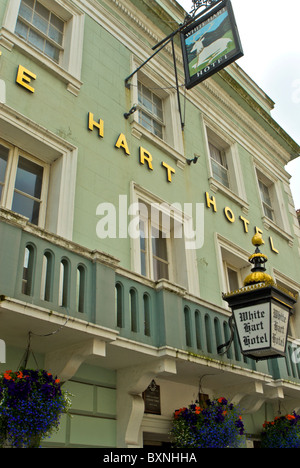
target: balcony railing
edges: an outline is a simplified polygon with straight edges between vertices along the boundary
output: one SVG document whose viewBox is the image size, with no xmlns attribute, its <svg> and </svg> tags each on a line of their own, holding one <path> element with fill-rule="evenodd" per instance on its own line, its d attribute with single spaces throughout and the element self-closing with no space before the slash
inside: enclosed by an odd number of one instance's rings
<svg viewBox="0 0 300 468">
<path fill-rule="evenodd" d="M 261 365 L 242 355 L 236 338 L 224 355 L 220 356 L 217 351 L 218 346 L 228 341 L 230 334 L 228 323 L 229 315 L 228 311 L 188 295 L 185 289 L 165 281 L 154 282 L 119 267 L 117 259 L 103 253 L 89 250 L 32 226 L 23 218 L 5 210 L 0 210 L 0 295 L 39 307 L 74 317 L 116 331 L 120 337 L 157 348 L 168 347 L 208 360 L 212 359 L 228 365 L 235 365 L 250 371 L 258 370 L 272 376 L 276 380 L 286 380 L 300 384 L 300 365 L 297 360 L 300 355 L 300 346 L 289 341 L 286 358 L 273 359 Z"/>
</svg>

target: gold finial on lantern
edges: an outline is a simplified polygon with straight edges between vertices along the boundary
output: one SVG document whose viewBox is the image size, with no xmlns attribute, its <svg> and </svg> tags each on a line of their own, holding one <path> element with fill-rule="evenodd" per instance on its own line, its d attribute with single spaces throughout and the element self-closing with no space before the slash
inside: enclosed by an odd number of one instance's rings
<svg viewBox="0 0 300 468">
<path fill-rule="evenodd" d="M 266 273 L 265 263 L 268 261 L 268 257 L 260 252 L 259 247 L 264 244 L 264 242 L 261 233 L 256 233 L 252 239 L 252 243 L 256 248 L 255 253 L 249 257 L 249 262 L 255 266 L 251 269 L 251 274 L 247 276 L 244 282 L 244 286 L 248 286 L 253 284 L 264 283 L 268 285 L 275 283 L 272 277 Z"/>
</svg>

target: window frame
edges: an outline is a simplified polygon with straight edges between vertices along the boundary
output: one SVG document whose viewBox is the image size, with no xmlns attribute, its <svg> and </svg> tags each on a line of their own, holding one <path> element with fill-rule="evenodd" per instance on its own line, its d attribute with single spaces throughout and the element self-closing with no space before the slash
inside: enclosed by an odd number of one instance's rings
<svg viewBox="0 0 300 468">
<path fill-rule="evenodd" d="M 0 31 L 0 44 L 10 51 L 15 47 L 27 55 L 29 55 L 38 63 L 47 68 L 67 85 L 67 90 L 76 96 L 79 94 L 82 85 L 81 76 L 83 50 L 84 28 L 84 13 L 69 0 L 38 0 L 41 4 L 65 21 L 64 54 L 61 54 L 61 60 L 58 64 L 38 49 L 24 40 L 15 33 L 21 1 L 22 0 L 8 0 L 6 10 Z"/>
<path fill-rule="evenodd" d="M 219 191 L 223 193 L 232 200 L 239 204 L 245 214 L 249 209 L 244 181 L 244 177 L 242 171 L 237 142 L 234 140 L 216 123 L 206 117 L 203 117 L 204 136 L 206 144 L 206 151 L 209 176 L 208 178 L 211 190 L 215 192 Z M 210 144 L 220 151 L 224 166 L 220 165 L 214 158 L 215 163 L 218 164 L 227 171 L 228 186 L 223 183 L 216 178 L 213 169 L 213 163 L 210 148 Z"/>
<path fill-rule="evenodd" d="M 141 219 L 145 218 L 145 213 L 139 212 L 139 201 L 142 205 L 154 207 L 154 217 L 152 220 L 153 225 L 162 228 L 158 221 L 160 219 L 159 215 L 166 216 L 166 224 L 170 223 L 166 230 L 166 234 L 173 231 L 177 234 L 166 239 L 169 265 L 169 277 L 168 282 L 179 285 L 184 288 L 193 295 L 200 297 L 199 282 L 199 273 L 197 267 L 196 254 L 196 250 L 192 248 L 190 249 L 186 247 L 186 239 L 178 235 L 182 232 L 189 236 L 192 229 L 193 221 L 187 213 L 181 211 L 175 206 L 166 202 L 134 182 L 131 182 L 131 199 L 133 210 L 132 215 L 136 219 L 137 213 Z M 135 236 L 130 236 L 131 244 L 131 258 L 132 270 L 143 277 L 144 281 L 148 280 L 155 281 L 150 276 L 151 270 L 146 270 L 149 276 L 145 276 L 141 275 L 141 264 L 140 235 Z M 192 236 L 187 238 L 191 240 Z"/>
<path fill-rule="evenodd" d="M 293 245 L 293 238 L 291 234 L 291 229 L 287 214 L 287 205 L 284 200 L 283 193 L 281 185 L 282 181 L 266 167 L 258 163 L 257 162 L 254 166 L 258 195 L 260 202 L 262 218 L 264 225 L 266 229 L 271 229 L 288 241 L 290 245 Z M 263 204 L 264 202 L 262 198 L 260 186 L 260 181 L 268 188 L 273 210 L 274 219 L 272 219 L 266 215 Z"/>
<path fill-rule="evenodd" d="M 229 189 L 230 189 L 230 182 L 228 166 L 227 161 L 226 150 L 219 148 L 213 143 L 209 140 L 208 141 L 209 150 L 210 156 L 210 160 L 212 171 L 213 177 L 220 183 Z M 214 164 L 216 164 L 221 167 L 222 170 L 225 171 L 226 177 L 226 181 L 227 183 L 222 182 L 219 178 L 214 169 Z M 221 162 L 217 161 L 217 160 L 213 155 L 213 151 L 211 150 L 216 150 L 219 154 Z"/>
<path fill-rule="evenodd" d="M 243 281 L 241 273 L 241 269 L 229 263 L 225 260 L 223 260 L 224 269 L 224 273 L 226 282 L 226 292 L 228 293 L 234 290 L 237 290 L 243 287 Z M 232 289 L 230 285 L 229 270 L 233 271 L 237 276 L 237 280 L 238 286 L 236 289 Z"/>
<path fill-rule="evenodd" d="M 258 182 L 260 191 L 260 195 L 263 211 L 265 216 L 271 220 L 271 221 L 276 222 L 276 218 L 275 216 L 272 198 L 272 194 L 271 193 L 268 185 L 258 176 Z M 269 201 L 266 201 L 265 196 L 267 196 L 268 200 Z M 270 212 L 271 216 L 268 216 Z"/>
<path fill-rule="evenodd" d="M 161 279 L 165 279 L 170 281 L 174 281 L 172 270 L 172 265 L 171 258 L 172 260 L 171 249 L 171 238 L 163 237 L 168 235 L 167 234 L 157 220 L 158 216 L 155 216 L 155 220 L 152 219 L 144 213 L 142 205 L 147 206 L 147 215 L 151 214 L 151 210 L 149 205 L 145 204 L 142 200 L 139 200 L 140 210 L 140 222 L 144 223 L 144 231 L 145 253 L 140 245 L 140 257 L 142 257 L 142 252 L 144 253 L 145 257 L 145 274 L 143 274 L 142 269 L 142 258 L 141 261 L 141 274 L 146 277 L 154 281 L 158 281 Z M 162 234 L 162 238 L 166 240 L 165 244 L 167 260 L 163 259 L 159 257 L 153 253 L 153 241 L 152 232 L 153 228 L 157 230 Z M 167 267 L 168 274 L 166 278 L 165 276 L 160 277 L 156 277 L 155 272 L 155 267 L 154 265 L 156 261 L 159 262 L 163 262 Z"/>
<path fill-rule="evenodd" d="M 215 235 L 215 240 L 218 262 L 218 266 L 220 290 L 221 293 L 225 293 L 231 292 L 230 290 L 228 274 L 228 268 L 237 272 L 240 288 L 243 287 L 243 282 L 250 272 L 252 267 L 249 261 L 250 253 L 244 250 L 239 246 L 233 243 L 224 237 L 217 233 Z M 228 309 L 229 307 L 228 303 L 223 300 L 222 303 L 224 308 Z"/>
<path fill-rule="evenodd" d="M 61 53 L 64 52 L 65 31 L 66 27 L 66 22 L 50 9 L 49 9 L 38 0 L 32 0 L 35 2 L 33 8 L 33 18 L 35 14 L 40 16 L 36 8 L 37 4 L 42 5 L 49 13 L 49 17 L 47 26 L 48 32 L 46 33 L 40 29 L 31 21 L 24 17 L 20 15 L 20 9 L 19 11 L 15 30 L 15 34 L 24 39 L 28 43 L 35 47 L 42 53 L 51 59 L 55 62 L 59 64 L 61 59 Z M 29 31 L 33 31 L 37 35 L 45 41 L 48 41 L 58 52 L 58 60 L 56 60 L 46 53 L 45 46 L 43 51 L 27 38 L 29 37 L 25 38 L 17 31 L 18 23 L 21 23 L 27 27 Z M 56 41 L 50 37 L 49 32 L 49 27 L 51 24 L 51 19 L 52 15 L 59 19 L 63 23 L 62 38 L 62 42 L 61 44 Z M 25 0 L 21 0 L 20 7 L 22 3 Z"/>
<path fill-rule="evenodd" d="M 73 231 L 76 176 L 77 166 L 78 148 L 50 131 L 32 121 L 31 120 L 5 104 L 0 104 L 0 125 L 5 137 L 4 146 L 19 147 L 22 141 L 22 152 L 30 156 L 40 163 L 48 165 L 49 169 L 49 182 L 47 194 L 47 201 L 45 204 L 45 214 L 44 225 L 39 227 L 72 241 Z"/>
<path fill-rule="evenodd" d="M 32 156 L 16 146 L 11 145 L 0 138 L 0 145 L 8 149 L 9 151 L 4 183 L 1 199 L 1 206 L 12 211 L 13 202 L 15 191 L 15 187 L 17 172 L 19 165 L 19 158 L 21 157 L 43 168 L 42 187 L 40 201 L 39 217 L 37 226 L 44 227 L 46 214 L 46 204 L 49 182 L 49 165 L 42 161 Z"/>
<path fill-rule="evenodd" d="M 169 78 L 165 79 L 152 70 L 151 65 L 147 65 L 132 76 L 130 85 L 131 93 L 131 106 L 139 109 L 138 90 L 138 81 L 142 84 L 156 95 L 162 100 L 163 112 L 164 117 L 163 122 L 163 139 L 157 136 L 148 130 L 139 123 L 139 112 L 134 112 L 128 119 L 131 125 L 131 129 L 133 136 L 140 140 L 144 138 L 160 148 L 176 161 L 178 167 L 183 169 L 186 163 L 186 159 L 184 155 L 184 149 L 182 131 L 175 84 L 173 88 L 170 84 Z M 137 58 L 132 57 L 131 71 L 137 70 L 141 63 Z"/>
<path fill-rule="evenodd" d="M 164 100 L 159 96 L 150 88 L 149 88 L 142 82 L 138 80 L 138 106 L 137 106 L 139 117 L 139 124 L 143 126 L 146 130 L 150 131 L 153 135 L 163 140 L 164 140 L 165 126 L 164 117 L 165 113 L 164 108 Z M 153 95 L 160 100 L 161 104 L 162 116 L 162 120 L 153 112 L 152 112 L 140 102 L 140 86 L 145 89 L 151 93 L 151 99 L 153 103 Z M 141 121 L 141 114 L 143 113 L 147 115 L 151 121 L 151 125 L 153 128 L 153 130 L 149 130 Z M 155 128 L 154 122 L 159 125 L 161 132 L 161 137 L 155 132 Z"/>
</svg>

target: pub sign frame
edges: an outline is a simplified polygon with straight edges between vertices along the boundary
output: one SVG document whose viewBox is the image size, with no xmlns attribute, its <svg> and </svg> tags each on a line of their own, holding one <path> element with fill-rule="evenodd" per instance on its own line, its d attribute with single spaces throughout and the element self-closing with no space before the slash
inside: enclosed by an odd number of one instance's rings
<svg viewBox="0 0 300 468">
<path fill-rule="evenodd" d="M 285 357 L 289 322 L 290 317 L 293 313 L 293 309 L 297 299 L 293 294 L 275 285 L 266 286 L 261 283 L 232 294 L 232 292 L 223 296 L 224 300 L 228 303 L 233 315 L 241 351 L 244 356 L 249 357 L 257 361 L 274 358 Z"/>
<path fill-rule="evenodd" d="M 219 6 L 191 24 L 181 32 L 181 40 L 185 77 L 185 85 L 187 89 L 190 89 L 243 56 L 243 51 L 232 7 L 230 0 L 224 0 Z"/>
</svg>

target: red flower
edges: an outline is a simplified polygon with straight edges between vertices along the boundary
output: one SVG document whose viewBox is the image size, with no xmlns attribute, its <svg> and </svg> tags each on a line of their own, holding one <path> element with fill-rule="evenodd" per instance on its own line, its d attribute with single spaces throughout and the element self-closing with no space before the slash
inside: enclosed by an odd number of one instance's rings
<svg viewBox="0 0 300 468">
<path fill-rule="evenodd" d="M 226 404 L 227 402 L 228 401 L 224 398 L 222 397 L 218 399 L 218 402 L 222 404 Z"/>
<path fill-rule="evenodd" d="M 294 420 L 295 418 L 295 416 L 290 414 L 286 415 L 286 418 L 289 420 Z"/>
<path fill-rule="evenodd" d="M 180 409 L 175 411 L 174 416 L 176 420 L 180 414 L 185 410 L 186 410 L 186 408 L 182 408 Z"/>
</svg>

